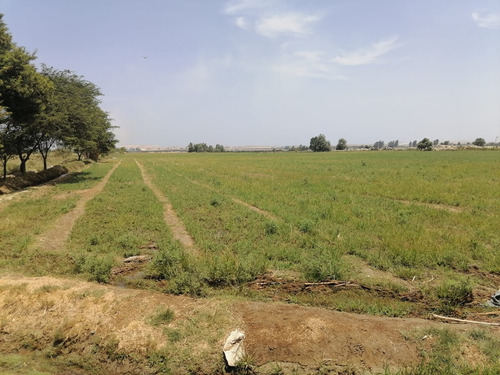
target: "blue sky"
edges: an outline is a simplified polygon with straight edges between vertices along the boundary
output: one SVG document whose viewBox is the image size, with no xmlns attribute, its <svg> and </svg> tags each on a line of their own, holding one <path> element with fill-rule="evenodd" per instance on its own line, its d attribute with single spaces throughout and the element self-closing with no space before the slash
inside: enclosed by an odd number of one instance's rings
<svg viewBox="0 0 500 375">
<path fill-rule="evenodd" d="M 16 43 L 38 53 L 37 63 L 74 71 L 99 86 L 103 93 L 102 106 L 114 120 L 120 145 L 186 146 L 189 142 L 230 145 L 308 145 L 310 138 L 323 132 L 334 145 L 341 136 L 351 144 L 371 144 L 378 140 L 407 142 L 425 137 L 442 140 L 473 140 L 479 136 L 491 143 L 500 133 L 500 0 L 478 0 L 140 0 L 0 0 L 0 11 Z"/>
</svg>

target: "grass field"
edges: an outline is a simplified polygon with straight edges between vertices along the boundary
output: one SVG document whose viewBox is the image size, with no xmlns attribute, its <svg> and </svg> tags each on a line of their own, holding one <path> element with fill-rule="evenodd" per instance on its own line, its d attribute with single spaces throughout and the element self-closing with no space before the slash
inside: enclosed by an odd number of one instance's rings
<svg viewBox="0 0 500 375">
<path fill-rule="evenodd" d="M 482 304 L 500 280 L 500 153 L 492 151 L 428 152 L 386 152 L 166 154 L 126 154 L 105 163 L 94 164 L 52 188 L 34 190 L 0 205 L 0 274 L 15 272 L 33 276 L 52 275 L 83 278 L 103 283 L 112 282 L 139 288 L 150 288 L 171 293 L 227 299 L 268 301 L 279 300 L 302 305 L 375 315 L 424 317 L 433 312 L 460 317 L 491 311 Z M 121 161 L 101 190 L 96 190 L 59 249 L 46 250 L 35 239 L 74 211 L 83 193 L 95 187 Z M 190 250 L 179 238 L 176 229 L 168 226 L 164 219 L 165 206 L 146 183 L 144 173 L 168 202 L 194 243 Z M 145 255 L 149 262 L 137 269 L 119 273 L 124 258 Z"/>
</svg>

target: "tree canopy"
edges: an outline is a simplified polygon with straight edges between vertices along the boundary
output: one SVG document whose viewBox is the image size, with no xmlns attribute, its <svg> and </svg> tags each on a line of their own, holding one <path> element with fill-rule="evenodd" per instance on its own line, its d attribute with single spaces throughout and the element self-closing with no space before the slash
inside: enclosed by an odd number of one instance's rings
<svg viewBox="0 0 500 375">
<path fill-rule="evenodd" d="M 0 155 L 4 168 L 4 177 L 6 173 L 6 163 L 12 156 L 17 155 L 20 161 L 20 170 L 23 174 L 26 170 L 26 163 L 34 152 L 40 152 L 44 161 L 44 167 L 47 167 L 46 159 L 51 148 L 56 145 L 69 148 L 76 152 L 80 158 L 85 155 L 96 160 L 100 155 L 109 151 L 114 147 L 117 141 L 112 131 L 113 127 L 108 114 L 99 107 L 101 92 L 94 84 L 68 70 L 61 71 L 43 66 L 40 73 L 33 63 L 36 57 L 14 43 L 0 13 Z"/>
<path fill-rule="evenodd" d="M 433 143 L 427 138 L 425 138 L 418 142 L 417 147 L 418 150 L 429 151 L 431 151 L 433 146 Z"/>
<path fill-rule="evenodd" d="M 311 138 L 309 148 L 314 152 L 323 152 L 330 151 L 331 149 L 331 145 L 329 141 L 326 138 L 324 134 L 319 134 L 318 136 Z"/>
<path fill-rule="evenodd" d="M 482 147 L 485 146 L 486 142 L 484 139 L 485 138 L 477 138 L 471 143 L 474 145 Z"/>
<path fill-rule="evenodd" d="M 346 139 L 342 138 L 340 138 L 336 146 L 336 150 L 346 150 L 347 148 L 347 143 Z"/>
</svg>

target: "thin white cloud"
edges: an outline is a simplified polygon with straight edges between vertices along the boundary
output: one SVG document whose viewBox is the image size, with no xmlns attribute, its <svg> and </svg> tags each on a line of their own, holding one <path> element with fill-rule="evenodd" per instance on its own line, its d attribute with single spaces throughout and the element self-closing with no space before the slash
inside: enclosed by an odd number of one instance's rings
<svg viewBox="0 0 500 375">
<path fill-rule="evenodd" d="M 234 22 L 235 22 L 236 25 L 242 29 L 247 30 L 251 29 L 250 28 L 250 25 L 244 17 L 237 17 Z"/>
<path fill-rule="evenodd" d="M 394 36 L 388 39 L 385 39 L 373 44 L 368 48 L 356 50 L 357 51 L 344 52 L 333 59 L 331 61 L 341 65 L 353 66 L 360 65 L 365 65 L 370 64 L 376 62 L 378 58 L 395 49 L 403 45 L 398 42 L 398 36 Z"/>
<path fill-rule="evenodd" d="M 283 35 L 302 36 L 311 34 L 310 25 L 320 20 L 322 17 L 315 15 L 311 15 L 295 12 L 297 13 L 279 14 L 280 15 L 265 16 L 259 19 L 256 24 L 256 32 L 263 36 L 270 38 L 278 37 Z"/>
<path fill-rule="evenodd" d="M 223 12 L 226 14 L 232 15 L 240 13 L 251 10 L 266 8 L 268 5 L 268 0 L 235 0 L 233 1 L 229 1 L 225 6 Z"/>
<path fill-rule="evenodd" d="M 188 92 L 195 92 L 199 93 L 203 92 L 211 86 L 219 73 L 222 71 L 226 71 L 232 67 L 234 62 L 231 55 L 228 54 L 220 57 L 207 59 L 205 58 L 200 58 L 195 65 L 186 69 L 183 73 L 179 75 L 179 81 L 182 89 Z"/>
<path fill-rule="evenodd" d="M 324 57 L 324 53 L 321 51 L 298 51 L 290 55 L 280 64 L 275 66 L 274 70 L 280 73 L 296 77 L 315 78 L 334 80 L 342 80 L 348 78 L 337 73 L 331 63 Z"/>
<path fill-rule="evenodd" d="M 495 30 L 500 30 L 500 13 L 489 13 L 489 14 L 482 12 L 473 12 L 471 16 L 474 21 L 477 25 L 479 27 Z"/>
</svg>

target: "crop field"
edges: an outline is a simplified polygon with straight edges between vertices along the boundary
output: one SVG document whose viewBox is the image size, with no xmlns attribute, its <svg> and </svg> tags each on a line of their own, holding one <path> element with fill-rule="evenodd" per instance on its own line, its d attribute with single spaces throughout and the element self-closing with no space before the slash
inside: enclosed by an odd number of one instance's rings
<svg viewBox="0 0 500 375">
<path fill-rule="evenodd" d="M 494 309 L 483 304 L 500 285 L 500 153 L 492 151 L 420 152 L 385 152 L 164 154 L 128 153 L 93 165 L 54 186 L 44 186 L 0 200 L 0 275 L 17 274 L 34 277 L 58 277 L 184 296 L 195 300 L 222 301 L 224 305 L 235 302 L 281 303 L 383 317 L 426 318 L 433 314 L 469 319 L 488 316 L 494 324 Z M 484 369 L 495 368 L 500 352 L 491 348 L 495 340 L 488 330 L 479 334 L 490 346 L 482 351 Z M 178 337 L 184 328 L 164 330 L 174 346 L 183 341 Z M 468 365 L 450 363 L 448 369 L 466 369 Z M 449 332 L 436 330 L 434 336 L 444 338 Z M 454 356 L 451 345 L 445 357 L 449 359 Z"/>
</svg>

